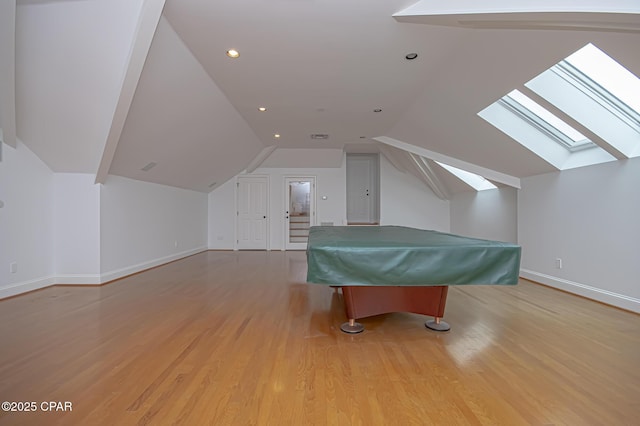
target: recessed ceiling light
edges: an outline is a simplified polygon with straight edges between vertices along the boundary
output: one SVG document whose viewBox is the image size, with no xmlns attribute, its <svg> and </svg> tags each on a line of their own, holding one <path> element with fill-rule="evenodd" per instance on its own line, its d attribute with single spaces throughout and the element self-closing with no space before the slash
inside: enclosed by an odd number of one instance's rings
<svg viewBox="0 0 640 426">
<path fill-rule="evenodd" d="M 373 112 L 378 113 L 382 111 L 382 109 L 378 108 L 377 108 L 373 110 Z"/>
<path fill-rule="evenodd" d="M 274 138 L 279 138 L 282 136 L 279 134 L 274 134 Z"/>
<path fill-rule="evenodd" d="M 418 56 L 418 54 L 416 53 L 409 53 L 404 57 L 408 60 L 412 60 L 417 58 Z"/>
<path fill-rule="evenodd" d="M 259 107 L 258 110 L 262 112 L 265 112 L 266 111 L 266 107 Z"/>
<path fill-rule="evenodd" d="M 234 49 L 229 49 L 226 53 L 227 56 L 231 58 L 238 58 L 240 55 L 238 51 Z"/>
</svg>

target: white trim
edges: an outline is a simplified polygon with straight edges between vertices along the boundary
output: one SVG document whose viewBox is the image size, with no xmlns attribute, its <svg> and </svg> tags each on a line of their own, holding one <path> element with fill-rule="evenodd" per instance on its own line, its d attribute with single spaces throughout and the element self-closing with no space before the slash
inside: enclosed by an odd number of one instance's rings
<svg viewBox="0 0 640 426">
<path fill-rule="evenodd" d="M 311 184 L 311 192 L 313 196 L 310 200 L 311 205 L 310 208 L 310 226 L 314 226 L 316 223 L 317 211 L 317 193 L 316 189 L 317 179 L 317 175 L 307 175 L 285 174 L 283 177 L 283 191 L 284 211 L 287 212 L 289 207 L 288 184 L 289 180 L 298 181 L 309 181 Z M 284 236 L 283 239 L 283 251 L 290 250 L 301 250 L 306 249 L 307 243 L 290 243 L 287 238 L 290 230 L 289 227 L 289 220 L 285 219 L 283 227 Z M 291 216 L 287 213 L 285 214 L 288 219 Z"/>
<path fill-rule="evenodd" d="M 16 150 L 18 141 L 17 133 L 16 108 L 16 13 L 17 6 L 16 2 L 3 2 L 0 8 L 0 25 L 2 28 L 2 36 L 0 40 L 0 49 L 3 53 L 2 58 L 3 63 L 2 77 L 0 80 L 0 128 L 3 128 L 0 132 L 0 162 L 2 158 L 2 142 Z"/>
<path fill-rule="evenodd" d="M 435 2 L 431 0 L 421 0 L 392 15 L 397 21 L 402 22 L 480 29 L 505 29 L 578 30 L 639 33 L 640 29 L 635 17 L 640 10 L 636 2 L 629 0 L 610 0 L 597 5 L 592 2 L 577 2 L 573 0 L 538 0 L 534 2 L 506 2 L 497 0 L 480 2 L 459 1 Z"/>
<path fill-rule="evenodd" d="M 377 141 L 394 147 L 432 160 L 441 162 L 466 171 L 480 175 L 492 181 L 497 182 L 519 189 L 521 189 L 520 179 L 516 177 L 512 176 L 486 168 L 435 152 L 427 149 L 385 136 L 371 138 Z"/>
<path fill-rule="evenodd" d="M 402 165 L 396 156 L 395 152 L 390 149 L 390 146 L 383 145 L 379 145 L 378 148 L 383 155 L 397 170 L 403 173 L 407 173 L 406 167 Z M 403 155 L 408 154 L 404 151 L 400 151 Z"/>
<path fill-rule="evenodd" d="M 6 298 L 24 293 L 36 290 L 54 285 L 56 281 L 55 277 L 44 277 L 33 280 L 19 283 L 11 284 L 0 289 L 0 299 Z"/>
<path fill-rule="evenodd" d="M 89 274 L 85 275 L 79 274 L 67 274 L 65 275 L 57 275 L 55 278 L 55 284 L 66 285 L 97 285 L 101 284 L 101 274 Z"/>
<path fill-rule="evenodd" d="M 627 104 L 599 83 L 593 80 L 582 70 L 564 59 L 554 66 L 549 69 L 549 70 L 565 80 L 610 112 L 636 132 L 640 132 L 640 114 L 631 106 Z M 621 66 L 625 71 L 629 71 L 620 65 L 617 61 L 612 61 Z M 604 58 L 599 59 L 604 61 Z"/>
<path fill-rule="evenodd" d="M 234 208 L 237 212 L 234 223 L 234 229 L 233 250 L 236 251 L 240 250 L 238 238 L 238 212 L 239 208 L 238 203 L 238 191 L 241 179 L 264 179 L 266 184 L 266 235 L 265 237 L 266 241 L 264 250 L 270 251 L 271 247 L 271 238 L 270 234 L 271 220 L 270 209 L 271 203 L 270 194 L 271 188 L 270 175 L 266 174 L 241 174 L 236 176 L 234 192 Z M 262 250 L 261 247 L 255 250 Z"/>
<path fill-rule="evenodd" d="M 85 275 L 77 274 L 71 274 L 39 278 L 34 280 L 11 284 L 0 289 L 0 300 L 32 291 L 56 285 L 99 285 L 139 272 L 209 250 L 205 247 L 201 247 L 190 250 L 123 268 L 102 274 L 89 274 Z"/>
<path fill-rule="evenodd" d="M 439 199 L 446 200 L 451 199 L 450 195 L 434 171 L 425 158 L 408 152 L 407 154 L 413 162 L 414 166 L 418 169 L 421 178 L 430 188 Z"/>
<path fill-rule="evenodd" d="M 607 304 L 638 313 L 640 313 L 640 299 L 631 297 L 568 280 L 525 269 L 520 269 L 520 277 L 527 279 L 565 291 Z"/>
<path fill-rule="evenodd" d="M 104 273 L 100 275 L 100 284 L 115 280 L 135 273 L 171 262 L 177 260 L 199 253 L 209 250 L 205 247 L 200 247 L 198 248 L 189 250 L 156 259 L 130 266 L 120 269 Z"/>
<path fill-rule="evenodd" d="M 516 89 L 504 96 L 496 102 L 516 116 L 545 135 L 549 139 L 559 144 L 570 152 L 591 148 L 597 145 L 590 140 L 579 131 L 523 93 Z M 567 133 L 572 131 L 580 136 L 581 140 L 576 140 Z M 529 101 L 530 106 L 524 104 L 525 101 Z M 532 109 L 537 106 L 538 112 Z M 557 126 L 565 126 L 564 130 Z M 541 115 L 546 113 L 546 118 Z M 556 123 L 550 122 L 555 119 Z"/>
<path fill-rule="evenodd" d="M 275 145 L 265 147 L 260 153 L 258 153 L 247 167 L 245 173 L 249 174 L 256 170 L 277 148 Z"/>
<path fill-rule="evenodd" d="M 607 142 L 601 137 L 592 131 L 580 122 L 575 119 L 564 111 L 553 104 L 536 92 L 531 89 L 527 86 L 530 83 L 525 83 L 525 85 L 518 88 L 519 91 L 555 115 L 587 137 L 591 141 L 617 159 L 627 159 L 629 157 L 612 145 Z"/>
<path fill-rule="evenodd" d="M 115 157 L 115 153 L 123 131 L 125 122 L 131 107 L 136 90 L 158 26 L 161 19 L 166 0 L 145 0 L 142 6 L 125 67 L 125 71 L 122 79 L 115 108 L 109 124 L 109 132 L 102 146 L 101 157 L 94 183 L 105 184 L 109 171 Z"/>
</svg>

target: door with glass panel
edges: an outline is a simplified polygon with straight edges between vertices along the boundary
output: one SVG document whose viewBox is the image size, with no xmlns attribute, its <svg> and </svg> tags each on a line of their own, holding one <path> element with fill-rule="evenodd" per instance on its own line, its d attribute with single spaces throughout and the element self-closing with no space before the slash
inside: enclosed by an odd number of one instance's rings
<svg viewBox="0 0 640 426">
<path fill-rule="evenodd" d="M 315 224 L 315 177 L 286 177 L 285 182 L 285 247 L 287 250 L 306 249 L 309 232 L 309 228 Z"/>
</svg>

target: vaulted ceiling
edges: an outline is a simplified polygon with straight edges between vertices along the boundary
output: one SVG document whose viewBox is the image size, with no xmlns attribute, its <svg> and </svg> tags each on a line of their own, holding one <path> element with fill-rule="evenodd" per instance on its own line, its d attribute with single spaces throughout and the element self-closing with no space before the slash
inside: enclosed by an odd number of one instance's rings
<svg viewBox="0 0 640 426">
<path fill-rule="evenodd" d="M 206 192 L 248 167 L 267 147 L 302 148 L 301 155 L 309 156 L 309 149 L 350 147 L 392 140 L 415 148 L 414 153 L 430 152 L 516 179 L 556 169 L 479 117 L 477 112 L 591 41 L 635 74 L 640 76 L 640 11 L 636 1 L 530 1 L 517 4 L 501 0 L 486 3 L 483 11 L 471 0 L 441 1 L 390 0 L 382 1 L 358 0 L 18 0 L 15 12 L 15 45 L 3 34 L 0 52 L 8 58 L 15 54 L 15 75 L 2 70 L 0 121 L 10 144 L 12 119 L 16 135 L 55 171 L 94 173 L 98 182 L 111 174 Z M 233 47 L 241 56 L 233 60 L 224 54 Z M 15 95 L 15 119 L 7 106 Z M 310 134 L 329 134 L 328 139 L 311 139 Z M 140 170 L 152 161 L 157 165 L 148 171 Z M 533 14 L 527 3 L 546 13 Z M 404 59 L 407 53 L 418 53 L 415 60 Z M 13 12 L 5 4 L 2 12 Z"/>
</svg>

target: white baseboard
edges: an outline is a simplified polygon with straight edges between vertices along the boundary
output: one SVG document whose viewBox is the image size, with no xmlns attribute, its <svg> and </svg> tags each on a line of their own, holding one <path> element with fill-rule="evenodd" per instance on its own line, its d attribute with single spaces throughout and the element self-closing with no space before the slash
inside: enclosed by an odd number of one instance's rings
<svg viewBox="0 0 640 426">
<path fill-rule="evenodd" d="M 597 288 L 587 285 L 528 270 L 522 268 L 519 275 L 523 278 L 578 295 L 607 304 L 638 313 L 640 313 L 640 299 Z"/>
<path fill-rule="evenodd" d="M 0 288 L 0 299 L 6 298 L 58 284 L 63 285 L 99 285 L 129 275 L 186 257 L 208 250 L 204 247 L 195 249 L 189 250 L 127 267 L 109 272 L 101 275 L 95 274 L 68 274 L 41 278 L 33 280 L 13 284 Z"/>
<path fill-rule="evenodd" d="M 11 284 L 0 289 L 0 299 L 8 298 L 9 297 L 36 290 L 53 285 L 56 283 L 55 277 L 45 277 L 37 279 L 23 282 L 19 283 Z"/>
<path fill-rule="evenodd" d="M 63 275 L 57 275 L 55 278 L 55 284 L 72 285 L 99 285 L 101 282 L 101 276 L 98 274 L 85 274 L 87 275 L 79 274 L 67 274 Z"/>
<path fill-rule="evenodd" d="M 216 251 L 232 251 L 235 249 L 231 246 L 232 247 L 213 246 L 209 245 L 211 246 L 208 246 L 207 250 Z"/>
<path fill-rule="evenodd" d="M 171 255 L 149 261 L 130 266 L 120 269 L 101 274 L 100 279 L 100 283 L 104 283 L 118 279 L 148 269 L 158 266 L 208 250 L 207 246 L 189 250 Z"/>
</svg>

